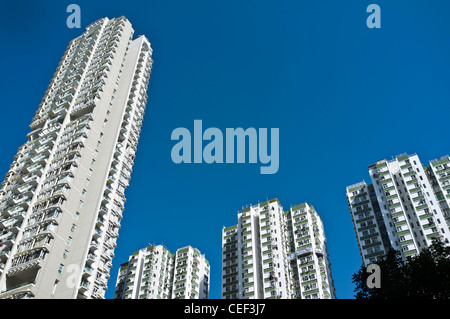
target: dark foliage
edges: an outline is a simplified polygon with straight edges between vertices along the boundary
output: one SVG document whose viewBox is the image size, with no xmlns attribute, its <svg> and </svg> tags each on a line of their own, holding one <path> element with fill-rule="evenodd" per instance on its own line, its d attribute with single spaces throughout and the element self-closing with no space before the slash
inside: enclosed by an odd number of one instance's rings
<svg viewBox="0 0 450 319">
<path fill-rule="evenodd" d="M 423 250 L 414 257 L 408 257 L 405 262 L 398 251 L 391 250 L 386 254 L 382 260 L 375 262 L 380 267 L 381 281 L 380 288 L 368 288 L 367 283 L 367 279 L 371 274 L 367 272 L 367 267 L 361 266 L 360 270 L 352 276 L 352 280 L 355 285 L 355 299 L 446 299 L 450 298 L 450 247 L 446 247 L 442 243 L 435 241 L 431 246 Z"/>
</svg>

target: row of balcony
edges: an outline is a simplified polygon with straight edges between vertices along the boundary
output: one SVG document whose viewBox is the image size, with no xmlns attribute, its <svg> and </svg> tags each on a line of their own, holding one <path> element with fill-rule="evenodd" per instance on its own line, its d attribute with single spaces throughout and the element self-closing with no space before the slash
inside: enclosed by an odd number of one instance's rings
<svg viewBox="0 0 450 319">
<path fill-rule="evenodd" d="M 41 266 L 41 264 L 45 259 L 47 253 L 47 249 L 41 248 L 29 253 L 23 254 L 13 259 L 11 266 L 7 271 L 10 276 L 14 274 L 23 270 Z"/>
</svg>

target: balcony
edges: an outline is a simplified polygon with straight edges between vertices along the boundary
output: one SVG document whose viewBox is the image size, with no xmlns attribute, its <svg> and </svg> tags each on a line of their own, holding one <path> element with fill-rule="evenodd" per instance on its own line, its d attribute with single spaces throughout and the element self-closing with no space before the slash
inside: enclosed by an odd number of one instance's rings
<svg viewBox="0 0 450 319">
<path fill-rule="evenodd" d="M 84 134 L 78 137 L 71 141 L 73 142 L 70 143 L 74 143 L 78 142 L 83 143 L 86 139 L 86 135 Z"/>
<path fill-rule="evenodd" d="M 29 157 L 27 161 L 32 164 L 39 164 L 45 162 L 46 162 L 47 158 L 48 157 L 44 154 L 39 154 L 41 155 Z M 54 142 L 53 139 L 50 139 L 52 143 L 51 144 L 48 140 L 45 144 L 42 145 L 47 145 L 52 144 Z"/>
<path fill-rule="evenodd" d="M 122 213 L 122 209 L 119 207 L 115 207 L 112 211 L 112 213 L 120 219 L 124 218 L 123 217 Z"/>
<path fill-rule="evenodd" d="M 76 135 L 82 134 L 85 137 L 87 137 L 87 135 L 90 130 L 88 125 L 86 123 L 85 125 L 81 124 L 79 124 L 81 125 L 77 127 L 77 130 L 75 134 Z M 85 122 L 84 120 L 83 122 Z"/>
<path fill-rule="evenodd" d="M 95 228 L 94 231 L 93 235 L 93 239 L 96 240 L 102 236 L 102 232 L 99 228 Z"/>
<path fill-rule="evenodd" d="M 58 180 L 57 185 L 69 184 L 72 180 L 73 179 L 70 175 L 71 174 L 66 175 L 65 177 Z"/>
<path fill-rule="evenodd" d="M 102 204 L 106 204 L 110 202 L 109 201 L 111 200 L 111 197 L 107 195 L 103 194 L 105 195 L 103 195 Z"/>
<path fill-rule="evenodd" d="M 129 176 L 130 177 L 126 176 L 123 175 L 125 174 L 121 174 L 119 178 L 119 181 L 123 183 L 123 185 L 128 186 L 129 184 L 129 180 L 132 178 Z M 127 178 L 125 177 L 129 177 Z"/>
<path fill-rule="evenodd" d="M 20 196 L 15 196 L 11 199 L 12 205 L 17 205 L 28 206 L 28 202 L 32 199 L 31 198 L 27 196 L 22 195 Z"/>
<path fill-rule="evenodd" d="M 0 250 L 0 261 L 2 262 L 6 262 L 7 258 L 8 260 L 10 256 L 11 248 L 9 247 L 5 247 L 1 249 Z"/>
<path fill-rule="evenodd" d="M 77 170 L 77 166 L 73 165 L 63 167 L 60 173 L 62 175 L 68 175 L 75 176 L 76 170 Z"/>
<path fill-rule="evenodd" d="M 85 267 L 82 273 L 83 278 L 86 278 L 91 276 L 93 271 L 93 268 L 89 267 L 90 266 L 85 266 Z"/>
<path fill-rule="evenodd" d="M 21 294 L 25 293 L 34 295 L 33 290 L 35 286 L 35 284 L 34 280 L 32 281 L 28 281 L 21 283 L 20 284 L 8 287 L 5 291 L 2 292 L 2 299 L 6 299 L 20 293 Z"/>
<path fill-rule="evenodd" d="M 34 268 L 39 268 L 42 266 L 42 262 L 44 262 L 44 259 L 46 252 L 44 249 L 40 249 L 36 251 L 35 252 L 26 254 L 19 257 L 15 257 L 15 260 L 20 257 L 21 262 L 16 265 L 11 267 L 7 272 L 8 276 L 12 276 L 22 271 Z M 14 259 L 13 262 L 14 264 Z"/>
<path fill-rule="evenodd" d="M 110 184 L 106 184 L 104 192 L 104 194 L 109 194 L 115 190 L 111 187 L 111 186 Z"/>
<path fill-rule="evenodd" d="M 31 165 L 25 168 L 24 167 L 24 172 L 27 173 L 33 173 L 34 175 L 41 176 L 43 172 L 43 168 L 41 164 L 40 163 L 36 163 L 36 164 Z"/>
<path fill-rule="evenodd" d="M 69 74 L 67 77 L 67 75 L 63 78 L 69 80 L 71 82 L 75 81 L 75 79 L 78 83 L 80 81 L 82 74 L 78 72 L 74 74 Z M 90 55 L 90 50 L 86 52 L 86 55 Z"/>
<path fill-rule="evenodd" d="M 70 105 L 71 100 L 69 100 L 67 99 L 57 105 L 59 106 L 49 111 L 49 113 L 48 113 L 51 118 L 54 118 L 61 115 L 63 116 L 67 113 L 67 109 Z"/>
<path fill-rule="evenodd" d="M 39 146 L 41 147 L 35 148 L 31 151 L 31 154 L 44 154 L 48 156 L 49 155 L 51 150 L 50 145 L 46 144 L 44 145 Z"/>
<path fill-rule="evenodd" d="M 9 231 L 1 236 L 0 237 L 0 243 L 2 246 L 0 247 L 6 247 L 4 246 L 11 247 L 14 245 L 16 238 L 16 234 L 10 231 Z"/>
<path fill-rule="evenodd" d="M 105 299 L 103 295 L 104 294 L 104 290 L 100 289 L 96 290 L 94 290 L 92 296 L 95 299 Z"/>
<path fill-rule="evenodd" d="M 314 251 L 317 255 L 322 256 L 324 255 L 323 251 L 324 250 L 315 248 Z"/>
<path fill-rule="evenodd" d="M 76 117 L 80 116 L 84 114 L 90 113 L 96 105 L 98 100 L 97 98 L 92 98 L 88 100 L 88 101 L 80 103 L 74 106 L 74 107 L 71 113 L 71 116 L 76 116 Z"/>
<path fill-rule="evenodd" d="M 26 211 L 26 208 L 22 207 L 24 206 L 17 205 L 19 206 L 14 206 L 5 211 L 4 212 L 3 216 L 6 217 L 16 217 L 20 219 L 21 220 L 23 219 L 23 215 Z"/>
<path fill-rule="evenodd" d="M 32 197 L 33 193 L 34 189 L 35 191 L 35 186 L 31 184 L 25 184 L 22 186 L 17 188 L 15 193 L 25 195 L 29 197 Z"/>
<path fill-rule="evenodd" d="M 116 229 L 117 233 L 119 228 L 120 230 L 121 226 L 120 222 L 117 218 L 116 216 L 113 217 L 116 217 L 115 219 L 110 218 L 109 223 L 110 221 L 110 224 L 114 226 L 115 228 L 116 226 L 117 231 Z"/>
<path fill-rule="evenodd" d="M 66 187 L 64 184 L 63 186 L 56 189 L 54 191 L 52 195 L 53 196 L 62 195 L 66 195 L 68 191 L 70 188 L 71 187 Z"/>
<path fill-rule="evenodd" d="M 99 216 L 97 220 L 96 226 L 101 227 L 105 225 L 105 219 L 101 216 Z"/>
<path fill-rule="evenodd" d="M 117 246 L 116 241 L 115 239 L 111 239 L 107 241 L 104 244 L 109 248 L 115 248 Z"/>
<path fill-rule="evenodd" d="M 109 236 L 114 238 L 119 236 L 118 233 L 118 229 L 117 229 L 113 227 L 114 228 L 109 228 L 107 231 L 107 233 Z"/>
<path fill-rule="evenodd" d="M 97 256 L 97 255 L 93 253 L 89 253 L 87 256 L 86 263 L 88 265 L 92 265 L 94 263 Z"/>
<path fill-rule="evenodd" d="M 79 289 L 80 293 L 84 294 L 84 293 L 88 291 L 89 289 L 90 282 L 88 280 L 84 279 L 82 279 Z"/>
<path fill-rule="evenodd" d="M 44 218 L 43 221 L 50 221 L 57 222 L 57 220 L 60 214 L 60 210 L 56 209 L 52 209 L 54 210 L 47 210 Z"/>
<path fill-rule="evenodd" d="M 101 277 L 96 278 L 97 283 L 99 283 L 99 285 L 106 287 L 107 287 L 107 280 L 104 278 L 100 276 Z"/>
<path fill-rule="evenodd" d="M 109 209 L 108 208 L 106 205 L 101 205 L 100 210 L 100 214 L 103 215 L 107 214 Z"/>
<path fill-rule="evenodd" d="M 93 240 L 92 242 L 91 240 L 90 247 L 90 251 L 94 252 L 98 249 L 99 245 L 99 243 Z"/>
<path fill-rule="evenodd" d="M 30 128 L 33 130 L 38 129 L 36 128 L 42 127 L 45 123 L 48 116 L 46 115 L 45 114 L 42 118 L 38 118 L 33 121 L 30 125 Z"/>
<path fill-rule="evenodd" d="M 114 154 L 116 157 L 121 155 L 122 153 L 122 151 L 118 148 L 117 147 Z"/>
<path fill-rule="evenodd" d="M 110 176 L 112 174 L 116 174 L 118 172 L 117 167 L 113 166 L 111 166 L 110 169 L 109 174 L 110 172 Z"/>
<path fill-rule="evenodd" d="M 17 234 L 19 232 L 20 228 L 22 225 L 22 220 L 18 220 L 14 218 L 10 218 L 9 220 L 8 218 L 8 223 L 5 223 L 5 225 L 11 233 Z"/>
<path fill-rule="evenodd" d="M 107 184 L 112 184 L 116 179 L 113 175 L 109 175 L 108 178 L 107 182 L 109 183 Z"/>
<path fill-rule="evenodd" d="M 21 180 L 25 183 L 32 183 L 32 184 L 37 186 L 39 178 L 41 177 L 36 175 L 30 174 L 26 176 L 21 178 Z"/>
</svg>

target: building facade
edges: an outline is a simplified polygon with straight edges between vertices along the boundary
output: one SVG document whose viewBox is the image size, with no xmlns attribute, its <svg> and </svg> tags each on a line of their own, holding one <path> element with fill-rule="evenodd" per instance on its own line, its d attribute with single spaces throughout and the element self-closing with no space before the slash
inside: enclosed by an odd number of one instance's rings
<svg viewBox="0 0 450 319">
<path fill-rule="evenodd" d="M 222 229 L 222 299 L 290 299 L 335 298 L 334 284 L 332 279 L 325 238 L 322 222 L 312 206 L 307 204 L 297 205 L 285 212 L 277 199 L 273 199 L 264 203 L 247 207 L 238 214 L 238 224 Z"/>
<path fill-rule="evenodd" d="M 434 192 L 440 208 L 446 220 L 447 224 L 450 228 L 450 156 L 447 155 L 430 161 L 430 165 L 425 167 L 424 166 L 425 174 L 426 173 Z"/>
<path fill-rule="evenodd" d="M 354 226 L 354 230 L 357 238 L 358 247 L 364 264 L 367 265 L 375 261 L 386 254 L 391 244 L 386 240 L 387 236 L 386 229 L 382 217 L 378 202 L 375 195 L 373 185 L 367 185 L 365 182 L 361 182 L 347 187 L 347 197 L 350 207 L 352 221 Z"/>
<path fill-rule="evenodd" d="M 450 237 L 450 231 L 447 223 L 448 219 L 448 196 L 444 196 L 448 189 L 446 181 L 448 157 L 432 161 L 430 166 L 424 167 L 416 154 L 402 154 L 389 161 L 385 159 L 377 162 L 369 167 L 369 172 L 373 185 L 367 185 L 363 182 L 347 187 L 347 197 L 361 256 L 365 265 L 374 262 L 379 258 L 383 257 L 390 248 L 399 251 L 404 258 L 415 255 L 425 248 L 430 246 L 434 238 L 448 244 Z"/>
<path fill-rule="evenodd" d="M 84 33 L 70 42 L 32 121 L 26 143 L 20 146 L 0 189 L 0 298 L 103 298 L 120 226 L 125 202 L 124 192 L 129 182 L 147 99 L 146 93 L 152 65 L 152 50 L 149 42 L 143 35 L 133 40 L 134 31 L 129 21 L 124 17 L 113 19 L 103 18 L 89 25 Z"/>
<path fill-rule="evenodd" d="M 202 255 L 198 249 L 188 246 L 178 249 L 175 254 L 171 254 L 169 250 L 162 245 L 148 245 L 147 247 L 135 252 L 129 257 L 129 261 L 121 265 L 116 284 L 114 299 L 208 299 L 209 293 L 210 266 L 204 255 Z"/>
</svg>

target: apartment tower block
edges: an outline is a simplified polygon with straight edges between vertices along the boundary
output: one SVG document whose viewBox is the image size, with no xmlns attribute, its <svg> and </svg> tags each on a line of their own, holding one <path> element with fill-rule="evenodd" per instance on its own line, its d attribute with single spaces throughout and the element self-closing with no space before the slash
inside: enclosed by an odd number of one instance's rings
<svg viewBox="0 0 450 319">
<path fill-rule="evenodd" d="M 147 99 L 146 93 L 152 66 L 152 50 L 149 42 L 143 35 L 133 40 L 134 31 L 129 21 L 124 17 L 113 19 L 103 18 L 89 25 L 84 33 L 70 42 L 31 123 L 26 143 L 20 146 L 0 189 L 0 298 L 62 298 L 66 299 L 87 298 L 104 298 L 105 291 L 125 203 L 124 192 L 129 182 Z"/>
<path fill-rule="evenodd" d="M 209 293 L 209 287 L 210 267 L 208 262 L 198 249 L 188 246 L 178 249 L 175 254 L 171 254 L 169 250 L 162 245 L 149 245 L 145 248 L 134 252 L 129 258 L 128 262 L 121 265 L 116 284 L 114 299 L 208 299 Z"/>
<path fill-rule="evenodd" d="M 361 182 L 347 187 L 347 199 L 363 263 L 367 265 L 384 256 L 391 247 L 400 252 L 403 258 L 417 254 L 423 249 L 430 246 L 435 239 L 448 244 L 450 239 L 449 220 L 450 178 L 450 161 L 448 156 L 431 161 L 429 166 L 424 167 L 416 154 L 401 154 L 390 160 L 383 159 L 368 167 L 372 182 L 371 186 Z"/>
<path fill-rule="evenodd" d="M 335 292 L 327 250 L 323 226 L 320 218 L 312 206 L 306 203 L 292 207 L 288 211 L 284 211 L 277 198 L 263 203 L 245 208 L 238 214 L 238 225 L 223 228 L 222 233 L 222 299 L 302 299 L 335 298 Z"/>
</svg>

